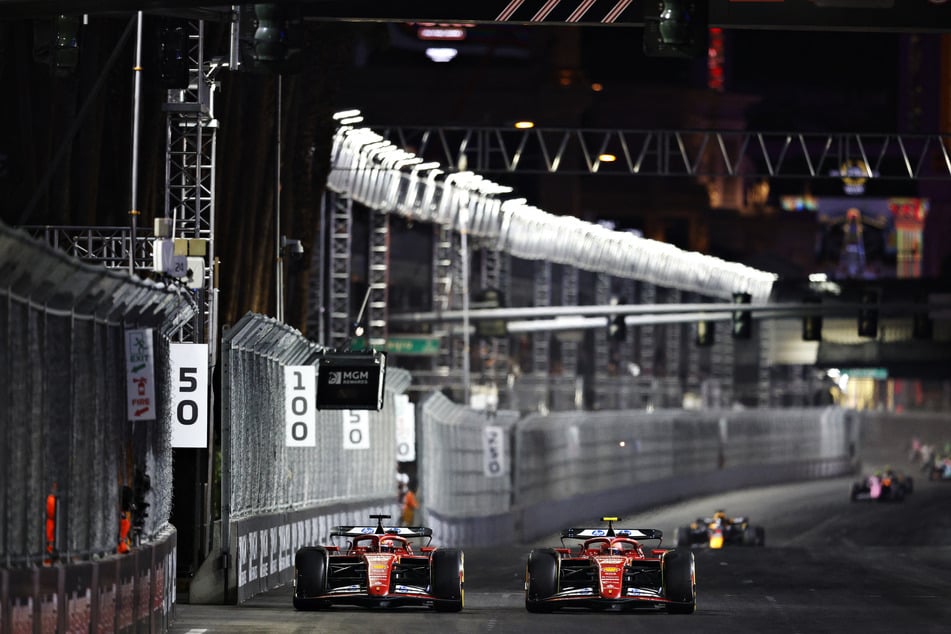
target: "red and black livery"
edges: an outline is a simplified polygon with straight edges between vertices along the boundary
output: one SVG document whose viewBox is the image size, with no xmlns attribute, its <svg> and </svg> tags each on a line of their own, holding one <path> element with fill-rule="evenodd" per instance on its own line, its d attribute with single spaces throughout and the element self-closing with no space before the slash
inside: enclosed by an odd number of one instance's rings
<svg viewBox="0 0 951 634">
<path fill-rule="evenodd" d="M 432 531 L 429 527 L 385 527 L 382 521 L 390 519 L 390 515 L 369 515 L 378 522 L 376 526 L 335 526 L 330 533 L 331 538 L 345 538 L 345 546 L 332 545 L 301 548 L 295 555 L 295 564 L 293 604 L 297 610 L 315 610 L 328 608 L 335 604 L 385 608 L 405 606 L 421 606 L 447 612 L 459 612 L 464 606 L 464 553 L 460 550 L 431 547 Z"/>
<path fill-rule="evenodd" d="M 583 608 L 601 610 L 665 609 L 673 614 L 692 614 L 696 608 L 695 563 L 693 553 L 687 550 L 661 548 L 662 531 L 657 529 L 613 528 L 618 517 L 604 517 L 607 528 L 568 528 L 561 533 L 562 547 L 533 549 L 528 557 L 525 581 L 525 606 L 531 612 L 547 612 L 564 608 Z M 657 541 L 653 547 L 645 547 L 641 541 Z M 577 542 L 577 546 L 569 544 L 568 539 Z"/>
</svg>

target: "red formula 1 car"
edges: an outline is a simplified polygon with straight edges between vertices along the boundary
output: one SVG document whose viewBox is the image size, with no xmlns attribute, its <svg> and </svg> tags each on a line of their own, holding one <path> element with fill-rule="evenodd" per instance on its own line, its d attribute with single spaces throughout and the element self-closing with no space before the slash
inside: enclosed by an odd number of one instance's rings
<svg viewBox="0 0 951 634">
<path fill-rule="evenodd" d="M 432 530 L 427 527 L 384 527 L 383 523 L 390 515 L 369 515 L 378 522 L 376 526 L 337 526 L 332 529 L 331 537 L 346 538 L 346 546 L 303 547 L 296 553 L 293 604 L 297 610 L 313 610 L 327 608 L 334 604 L 343 604 L 376 607 L 422 606 L 448 612 L 460 611 L 464 604 L 464 556 L 462 551 L 428 546 L 432 539 Z M 425 540 L 425 544 L 414 547 L 413 540 Z"/>
<path fill-rule="evenodd" d="M 615 517 L 603 517 L 608 528 L 568 528 L 561 533 L 562 548 L 535 549 L 530 553 L 527 563 L 525 583 L 525 606 L 531 612 L 547 612 L 561 608 L 616 609 L 665 608 L 669 613 L 692 614 L 696 607 L 696 592 L 694 555 L 691 551 L 661 548 L 662 531 L 655 529 L 614 529 Z M 645 548 L 640 540 L 657 540 L 655 547 Z M 574 540 L 580 543 L 573 549 L 565 540 Z"/>
</svg>

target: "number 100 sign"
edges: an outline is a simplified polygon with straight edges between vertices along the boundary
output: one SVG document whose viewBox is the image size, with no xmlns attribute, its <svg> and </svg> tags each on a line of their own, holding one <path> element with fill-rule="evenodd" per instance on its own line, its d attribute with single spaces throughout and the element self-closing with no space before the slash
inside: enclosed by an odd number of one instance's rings
<svg viewBox="0 0 951 634">
<path fill-rule="evenodd" d="M 316 374 L 314 366 L 285 366 L 284 370 L 285 388 L 284 392 L 285 412 L 285 446 L 312 447 L 316 446 Z"/>
</svg>

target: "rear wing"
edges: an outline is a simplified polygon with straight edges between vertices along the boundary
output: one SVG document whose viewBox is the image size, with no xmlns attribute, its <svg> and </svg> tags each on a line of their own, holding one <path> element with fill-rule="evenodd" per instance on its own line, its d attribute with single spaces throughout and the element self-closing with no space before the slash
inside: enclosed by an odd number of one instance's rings
<svg viewBox="0 0 951 634">
<path fill-rule="evenodd" d="M 331 529 L 330 536 L 335 537 L 339 536 L 348 537 L 377 534 L 396 535 L 407 538 L 432 538 L 432 528 L 420 526 L 410 527 L 397 527 L 355 526 L 336 526 Z"/>
<path fill-rule="evenodd" d="M 358 525 L 336 526 L 331 529 L 330 537 L 354 537 L 364 535 L 397 535 L 406 538 L 427 538 L 432 539 L 432 528 L 420 526 L 411 527 L 384 526 L 383 521 L 392 518 L 386 514 L 371 514 L 369 518 L 377 520 L 377 526 Z"/>
<path fill-rule="evenodd" d="M 628 537 L 634 539 L 651 539 L 662 540 L 663 536 L 662 530 L 658 529 L 598 528 L 569 528 L 562 531 L 561 535 L 561 539 L 574 539 L 583 540 L 596 537 Z"/>
</svg>

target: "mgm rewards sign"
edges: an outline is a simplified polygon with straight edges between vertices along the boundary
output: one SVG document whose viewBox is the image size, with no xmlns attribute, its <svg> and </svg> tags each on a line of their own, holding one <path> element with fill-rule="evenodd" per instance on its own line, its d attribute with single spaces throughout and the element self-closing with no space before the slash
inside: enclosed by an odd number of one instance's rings
<svg viewBox="0 0 951 634">
<path fill-rule="evenodd" d="M 349 352 L 327 353 L 320 357 L 317 368 L 317 409 L 355 409 L 378 410 L 382 408 L 385 379 L 385 353 L 371 350 L 363 352 Z"/>
</svg>

